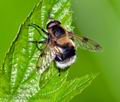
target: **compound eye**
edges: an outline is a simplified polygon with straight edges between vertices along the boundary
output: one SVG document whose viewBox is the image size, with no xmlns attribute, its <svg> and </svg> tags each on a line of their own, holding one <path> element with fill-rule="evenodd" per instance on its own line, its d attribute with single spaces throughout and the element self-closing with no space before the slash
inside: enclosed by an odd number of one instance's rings
<svg viewBox="0 0 120 102">
<path fill-rule="evenodd" d="M 60 36 L 65 34 L 65 30 L 61 27 L 54 27 L 52 30 L 54 34 L 56 37 L 60 37 Z"/>
</svg>

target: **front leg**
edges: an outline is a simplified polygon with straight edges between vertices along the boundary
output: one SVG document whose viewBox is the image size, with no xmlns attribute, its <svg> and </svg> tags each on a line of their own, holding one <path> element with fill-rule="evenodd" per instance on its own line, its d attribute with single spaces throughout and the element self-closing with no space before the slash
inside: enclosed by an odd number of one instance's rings
<svg viewBox="0 0 120 102">
<path fill-rule="evenodd" d="M 39 48 L 38 44 L 45 44 L 46 42 L 46 40 L 42 41 L 28 41 L 36 45 L 37 49 L 41 51 L 42 49 Z"/>
<path fill-rule="evenodd" d="M 46 31 L 38 25 L 36 24 L 32 24 L 34 23 L 28 25 L 36 29 L 39 33 L 41 36 L 41 34 L 39 30 L 41 30 L 44 34 L 49 35 L 47 31 Z"/>
</svg>

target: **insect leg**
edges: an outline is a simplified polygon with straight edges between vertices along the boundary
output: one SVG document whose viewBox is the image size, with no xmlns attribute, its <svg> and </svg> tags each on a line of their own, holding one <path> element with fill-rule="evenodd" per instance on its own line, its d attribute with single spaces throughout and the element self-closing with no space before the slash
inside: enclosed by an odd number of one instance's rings
<svg viewBox="0 0 120 102">
<path fill-rule="evenodd" d="M 39 44 L 47 42 L 45 41 L 29 41 L 29 42 L 37 44 L 35 43 Z"/>
<path fill-rule="evenodd" d="M 39 44 L 43 43 L 41 44 L 46 43 L 46 40 L 42 41 L 28 41 L 35 44 L 39 51 L 40 49 L 40 51 L 43 50 L 39 48 L 38 44 Z"/>
<path fill-rule="evenodd" d="M 61 69 L 59 67 L 58 69 L 59 77 L 60 75 Z"/>
<path fill-rule="evenodd" d="M 47 47 L 47 43 L 44 49 L 43 49 L 40 55 L 40 57 L 43 57 L 45 54 L 45 52 L 48 46 Z"/>
<path fill-rule="evenodd" d="M 36 24 L 29 24 L 29 26 L 31 26 L 35 28 L 39 33 L 41 35 L 40 31 L 39 30 L 39 29 L 44 33 L 47 35 L 48 35 L 48 32 L 47 32 L 42 28 Z M 42 36 L 43 36 L 43 35 L 42 34 Z"/>
<path fill-rule="evenodd" d="M 67 67 L 66 67 L 63 69 L 62 69 L 58 67 L 57 66 L 59 75 L 60 77 L 60 73 L 64 72 L 62 71 L 66 71 L 71 67 L 69 66 Z"/>
</svg>

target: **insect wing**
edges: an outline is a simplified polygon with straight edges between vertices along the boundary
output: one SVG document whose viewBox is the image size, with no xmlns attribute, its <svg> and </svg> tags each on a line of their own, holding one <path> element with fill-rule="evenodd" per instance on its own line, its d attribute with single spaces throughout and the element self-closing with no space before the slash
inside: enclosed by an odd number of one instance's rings
<svg viewBox="0 0 120 102">
<path fill-rule="evenodd" d="M 51 51 L 49 48 L 45 49 L 44 53 L 41 57 L 41 53 L 38 59 L 37 66 L 38 69 L 40 73 L 42 73 L 49 67 L 51 62 L 54 60 L 54 56 L 52 50 Z"/>
<path fill-rule="evenodd" d="M 102 50 L 102 47 L 96 42 L 86 37 L 79 37 L 81 36 L 74 35 L 75 42 L 77 46 L 83 49 L 93 52 L 98 52 Z"/>
</svg>

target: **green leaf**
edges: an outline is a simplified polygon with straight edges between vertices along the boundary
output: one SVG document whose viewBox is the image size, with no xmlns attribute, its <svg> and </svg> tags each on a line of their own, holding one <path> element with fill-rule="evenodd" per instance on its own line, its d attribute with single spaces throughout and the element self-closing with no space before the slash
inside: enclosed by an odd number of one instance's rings
<svg viewBox="0 0 120 102">
<path fill-rule="evenodd" d="M 49 16 L 60 21 L 61 21 L 62 25 L 68 30 L 72 32 L 73 28 L 71 25 L 72 21 L 72 13 L 70 10 L 70 1 L 68 0 L 40 0 L 39 4 L 35 6 L 33 10 L 26 20 L 21 26 L 16 38 L 13 42 L 4 60 L 3 66 L 0 70 L 0 101 L 3 102 L 9 101 L 10 102 L 15 102 L 19 101 L 24 102 L 39 102 L 37 101 L 44 102 L 66 102 L 73 98 L 76 95 L 80 93 L 88 86 L 89 86 L 92 81 L 92 80 L 97 76 L 92 74 L 81 78 L 75 79 L 68 81 L 67 78 L 69 70 L 63 71 L 59 74 L 57 69 L 54 65 L 54 63 L 51 63 L 50 68 L 48 68 L 45 72 L 41 73 L 39 73 L 36 69 L 36 65 L 40 52 L 36 47 L 35 45 L 29 42 L 30 41 L 38 41 L 42 39 L 44 34 L 40 31 L 41 35 L 38 32 L 35 28 L 28 26 L 32 23 L 36 24 L 45 29 L 46 25 L 49 20 L 48 18 Z"/>
</svg>

